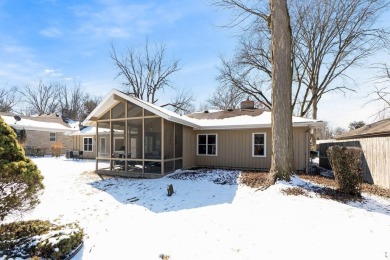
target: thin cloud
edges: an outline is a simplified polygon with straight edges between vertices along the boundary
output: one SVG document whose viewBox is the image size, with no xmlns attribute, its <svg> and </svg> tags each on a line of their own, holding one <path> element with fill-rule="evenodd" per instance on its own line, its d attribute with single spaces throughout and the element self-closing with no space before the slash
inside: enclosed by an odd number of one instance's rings
<svg viewBox="0 0 390 260">
<path fill-rule="evenodd" d="M 44 29 L 40 31 L 40 34 L 46 37 L 52 38 L 56 38 L 61 36 L 63 35 L 62 31 L 59 28 L 55 27 L 51 27 Z"/>
</svg>

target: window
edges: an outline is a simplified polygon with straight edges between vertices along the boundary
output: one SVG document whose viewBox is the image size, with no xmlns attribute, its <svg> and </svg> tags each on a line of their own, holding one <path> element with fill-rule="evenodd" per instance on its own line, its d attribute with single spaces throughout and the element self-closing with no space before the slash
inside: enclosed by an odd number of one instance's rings
<svg viewBox="0 0 390 260">
<path fill-rule="evenodd" d="M 56 133 L 49 133 L 49 141 L 55 142 L 56 140 Z"/>
<path fill-rule="evenodd" d="M 215 134 L 201 134 L 203 135 L 198 135 L 198 146 L 197 144 L 198 150 L 198 155 L 217 155 L 217 135 Z"/>
<path fill-rule="evenodd" d="M 83 151 L 93 151 L 93 147 L 92 138 L 88 137 L 84 137 L 83 140 Z"/>
<path fill-rule="evenodd" d="M 252 145 L 253 143 L 252 152 L 252 156 L 255 157 L 265 157 L 266 155 L 266 134 L 264 133 L 253 133 L 252 138 Z"/>
</svg>

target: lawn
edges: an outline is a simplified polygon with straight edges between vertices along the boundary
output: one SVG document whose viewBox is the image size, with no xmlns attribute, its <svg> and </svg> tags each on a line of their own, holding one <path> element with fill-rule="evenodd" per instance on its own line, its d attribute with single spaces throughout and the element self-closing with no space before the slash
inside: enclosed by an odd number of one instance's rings
<svg viewBox="0 0 390 260">
<path fill-rule="evenodd" d="M 390 199 L 364 193 L 361 201 L 340 202 L 324 198 L 307 188 L 304 195 L 294 196 L 286 194 L 286 190 L 298 187 L 314 187 L 311 182 L 295 176 L 291 183 L 281 182 L 263 191 L 240 184 L 240 171 L 204 170 L 179 172 L 170 176 L 155 180 L 112 178 L 102 179 L 98 176 L 89 172 L 95 168 L 95 161 L 69 161 L 62 158 L 38 158 L 34 160 L 42 171 L 46 188 L 40 196 L 41 202 L 33 211 L 21 217 L 17 216 L 4 221 L 36 219 L 49 220 L 58 224 L 77 222 L 85 231 L 84 247 L 73 259 L 161 259 L 161 255 L 168 255 L 170 260 L 232 259 L 390 259 Z M 166 196 L 169 183 L 173 185 L 175 193 L 170 197 Z"/>
</svg>

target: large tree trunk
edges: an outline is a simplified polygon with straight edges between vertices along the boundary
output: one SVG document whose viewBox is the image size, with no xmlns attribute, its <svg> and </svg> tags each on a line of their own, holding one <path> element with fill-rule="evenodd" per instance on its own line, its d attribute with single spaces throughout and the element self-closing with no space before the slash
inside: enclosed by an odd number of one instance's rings
<svg viewBox="0 0 390 260">
<path fill-rule="evenodd" d="M 317 130 L 316 128 L 312 128 L 311 131 L 311 145 L 310 149 L 314 151 L 316 151 L 317 150 L 316 145 L 317 137 L 318 135 Z M 312 119 L 317 120 L 318 104 L 318 98 L 316 94 L 313 98 L 312 109 Z"/>
<path fill-rule="evenodd" d="M 274 184 L 277 179 L 290 180 L 290 176 L 293 171 L 292 122 L 292 107 L 291 103 L 292 87 L 291 43 L 292 36 L 291 32 L 290 21 L 286 0 L 270 0 L 271 18 L 271 27 L 272 55 L 271 59 L 272 63 L 272 150 L 271 167 L 269 177 L 269 185 Z"/>
</svg>

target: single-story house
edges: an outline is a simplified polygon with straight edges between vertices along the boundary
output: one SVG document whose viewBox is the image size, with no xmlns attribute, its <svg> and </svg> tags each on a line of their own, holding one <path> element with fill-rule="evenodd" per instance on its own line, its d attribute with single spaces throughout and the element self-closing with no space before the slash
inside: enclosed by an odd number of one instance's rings
<svg viewBox="0 0 390 260">
<path fill-rule="evenodd" d="M 244 101 L 239 109 L 220 111 L 207 111 L 185 115 L 180 115 L 158 106 L 130 96 L 113 89 L 90 114 L 84 121 L 83 125 L 95 127 L 95 135 L 74 135 L 82 146 L 96 153 L 96 170 L 97 174 L 153 178 L 162 176 L 178 169 L 193 167 L 221 167 L 255 169 L 269 169 L 271 164 L 271 112 L 261 109 L 255 109 L 252 101 Z M 309 145 L 310 128 L 322 125 L 322 122 L 299 117 L 293 117 L 294 163 L 295 170 L 307 171 L 309 163 Z"/>
<path fill-rule="evenodd" d="M 71 121 L 63 118 L 59 115 L 55 113 L 30 116 L 20 116 L 9 113 L 0 113 L 0 115 L 6 123 L 17 131 L 25 130 L 26 136 L 26 141 L 23 145 L 27 155 L 49 155 L 53 153 L 51 147 L 56 143 L 60 143 L 62 146 L 61 153 L 65 153 L 65 151 L 73 148 L 73 139 L 70 134 L 79 130 L 79 126 L 78 122 Z"/>
<path fill-rule="evenodd" d="M 390 188 L 390 119 L 385 119 L 345 133 L 336 137 L 336 140 L 320 144 L 320 166 L 327 167 L 329 168 L 329 162 L 326 153 L 327 148 L 334 145 L 358 147 L 362 149 L 363 153 L 362 163 L 363 167 L 363 177 L 366 182 L 375 184 L 385 188 Z"/>
</svg>

